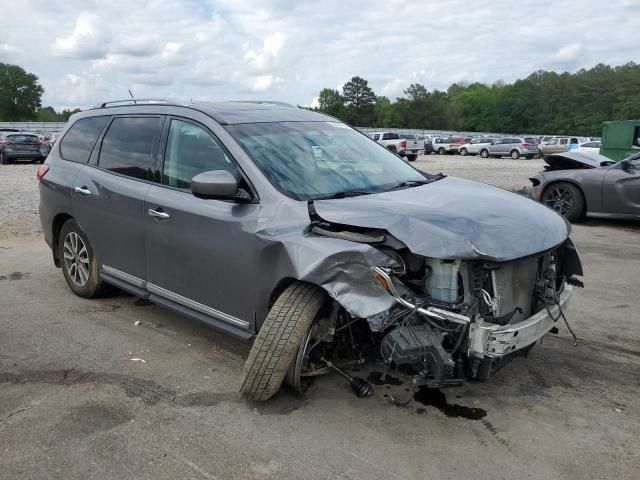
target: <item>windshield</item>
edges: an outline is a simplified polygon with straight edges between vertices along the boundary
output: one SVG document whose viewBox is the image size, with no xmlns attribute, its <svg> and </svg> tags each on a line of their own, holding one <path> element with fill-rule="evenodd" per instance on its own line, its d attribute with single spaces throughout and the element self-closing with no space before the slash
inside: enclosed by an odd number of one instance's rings
<svg viewBox="0 0 640 480">
<path fill-rule="evenodd" d="M 428 181 L 426 177 L 387 149 L 340 122 L 278 122 L 229 125 L 225 128 L 240 144 L 272 184 L 287 196 L 299 200 L 306 200 L 332 196 L 339 193 L 378 193 L 406 183 Z"/>
</svg>

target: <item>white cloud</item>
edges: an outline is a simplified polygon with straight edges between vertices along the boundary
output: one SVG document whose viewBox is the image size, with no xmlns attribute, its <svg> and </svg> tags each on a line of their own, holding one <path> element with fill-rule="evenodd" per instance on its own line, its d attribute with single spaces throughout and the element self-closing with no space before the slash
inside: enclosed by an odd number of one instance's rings
<svg viewBox="0 0 640 480">
<path fill-rule="evenodd" d="M 167 42 L 162 52 L 161 56 L 165 59 L 175 57 L 184 44 L 185 43 L 179 42 Z"/>
<path fill-rule="evenodd" d="M 67 37 L 57 37 L 51 49 L 53 55 L 65 57 L 84 59 L 91 59 L 100 58 L 104 56 L 108 50 L 111 37 L 109 29 L 104 23 L 100 22 L 98 16 L 86 13 L 81 13 L 78 17 L 73 31 L 71 35 Z"/>
<path fill-rule="evenodd" d="M 564 46 L 557 51 L 552 59 L 560 63 L 569 63 L 578 61 L 583 51 L 582 44 L 574 43 L 569 45 Z"/>
<path fill-rule="evenodd" d="M 87 0 L 67 0 L 53 3 L 42 0 L 21 0 L 18 6 L 2 9 L 3 24 L 0 59 L 18 64 L 37 75 L 45 89 L 44 104 L 57 107 L 70 105 L 89 106 L 105 99 L 126 97 L 129 87 L 138 95 L 218 100 L 266 98 L 305 105 L 325 87 L 342 89 L 342 85 L 355 75 L 366 78 L 376 94 L 396 98 L 412 82 L 422 83 L 429 89 L 446 89 L 452 81 L 510 82 L 539 69 L 574 70 L 601 62 L 615 65 L 640 60 L 640 53 L 632 39 L 636 37 L 637 23 L 628 2 L 610 2 L 605 10 L 596 0 L 564 0 L 562 10 L 571 12 L 571 22 L 558 13 L 557 2 L 547 0 L 514 2 L 507 0 L 477 0 L 472 14 L 462 15 L 469 7 L 465 0 L 434 2 L 391 0 L 299 2 L 288 0 L 164 0 L 91 2 L 90 14 Z M 389 20 L 401 18 L 402 28 Z M 29 25 L 29 35 L 26 41 L 24 25 Z"/>
<path fill-rule="evenodd" d="M 399 78 L 396 78 L 384 85 L 381 90 L 381 94 L 388 97 L 393 100 L 393 99 L 401 94 L 403 90 L 407 85 L 407 80 Z"/>
<path fill-rule="evenodd" d="M 283 80 L 279 77 L 275 76 L 271 75 L 265 75 L 256 77 L 252 87 L 253 91 L 258 92 L 264 92 L 270 90 L 272 86 L 283 82 Z"/>
</svg>

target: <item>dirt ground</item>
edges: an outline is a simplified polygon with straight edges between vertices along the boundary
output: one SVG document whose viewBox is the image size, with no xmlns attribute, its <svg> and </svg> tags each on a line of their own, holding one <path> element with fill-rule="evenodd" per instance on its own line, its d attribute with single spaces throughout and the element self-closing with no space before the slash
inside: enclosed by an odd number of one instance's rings
<svg viewBox="0 0 640 480">
<path fill-rule="evenodd" d="M 321 377 L 304 399 L 286 391 L 264 404 L 248 403 L 238 397 L 237 388 L 249 346 L 163 309 L 124 295 L 88 301 L 72 295 L 41 236 L 37 212 L 36 165 L 0 165 L 0 479 L 169 479 L 290 478 L 322 479 L 527 478 L 572 479 L 595 478 L 636 479 L 640 464 L 640 258 L 640 222 L 589 218 L 574 226 L 573 237 L 583 258 L 585 288 L 576 290 L 567 314 L 580 339 L 575 348 L 562 324 L 558 336 L 550 335 L 525 358 L 515 359 L 486 384 L 464 384 L 401 406 L 389 405 L 384 393 L 405 399 L 407 385 L 376 385 L 373 398 L 356 399 L 337 376 Z M 415 162 L 417 168 L 479 180 L 507 188 L 524 186 L 541 167 L 540 160 L 489 160 L 431 155 Z M 380 369 L 379 365 L 360 367 L 360 376 Z"/>
</svg>

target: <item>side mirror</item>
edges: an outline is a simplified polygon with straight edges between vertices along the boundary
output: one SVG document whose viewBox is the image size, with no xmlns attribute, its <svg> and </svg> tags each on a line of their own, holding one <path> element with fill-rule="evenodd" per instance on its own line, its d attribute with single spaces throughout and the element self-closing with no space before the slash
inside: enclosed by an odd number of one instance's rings
<svg viewBox="0 0 640 480">
<path fill-rule="evenodd" d="M 620 168 L 623 170 L 633 170 L 634 168 L 634 166 L 630 161 L 626 160 L 622 160 L 619 164 Z"/>
<path fill-rule="evenodd" d="M 216 170 L 199 173 L 191 179 L 191 190 L 193 194 L 198 197 L 209 198 L 224 198 L 228 199 L 234 197 L 238 191 L 238 181 L 231 173 L 225 170 Z"/>
</svg>

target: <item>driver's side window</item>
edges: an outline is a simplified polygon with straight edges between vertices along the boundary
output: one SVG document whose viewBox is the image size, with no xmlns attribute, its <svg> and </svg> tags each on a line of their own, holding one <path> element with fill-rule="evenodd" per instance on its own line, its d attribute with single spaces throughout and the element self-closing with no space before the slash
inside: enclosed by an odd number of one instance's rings
<svg viewBox="0 0 640 480">
<path fill-rule="evenodd" d="M 170 125 L 165 153 L 162 177 L 162 184 L 182 189 L 191 189 L 191 179 L 196 175 L 205 171 L 220 170 L 230 171 L 237 179 L 239 175 L 237 166 L 221 147 L 219 143 L 214 137 L 201 127 L 195 124 L 173 118 Z"/>
</svg>

